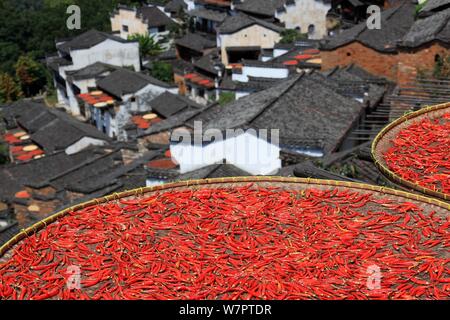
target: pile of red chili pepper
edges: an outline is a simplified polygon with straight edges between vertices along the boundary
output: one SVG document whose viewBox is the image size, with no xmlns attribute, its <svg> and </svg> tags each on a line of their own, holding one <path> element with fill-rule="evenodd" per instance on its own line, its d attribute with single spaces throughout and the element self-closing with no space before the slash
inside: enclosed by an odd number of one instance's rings
<svg viewBox="0 0 450 320">
<path fill-rule="evenodd" d="M 383 155 L 388 168 L 404 179 L 417 184 L 423 187 L 450 195 L 450 113 L 446 113 L 442 117 L 434 119 L 427 118 L 420 121 L 416 122 L 401 130 L 392 141 L 392 146 Z"/>
<path fill-rule="evenodd" d="M 449 231 L 450 221 L 447 209 L 431 211 L 424 205 L 346 188 L 293 190 L 250 184 L 230 187 L 173 190 L 130 199 L 125 199 L 90 207 L 70 213 L 20 242 L 7 256 L 0 268 L 0 298 L 6 299 L 445 299 L 450 297 L 449 255 L 450 237 Z M 68 269 L 75 266 L 80 269 L 80 289 L 67 286 L 69 276 Z"/>
</svg>

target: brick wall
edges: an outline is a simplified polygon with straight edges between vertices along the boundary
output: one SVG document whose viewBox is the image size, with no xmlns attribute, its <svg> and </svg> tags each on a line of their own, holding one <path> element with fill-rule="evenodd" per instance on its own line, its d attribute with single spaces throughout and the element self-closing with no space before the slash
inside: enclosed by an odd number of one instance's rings
<svg viewBox="0 0 450 320">
<path fill-rule="evenodd" d="M 411 79 L 415 78 L 419 70 L 428 71 L 432 71 L 434 67 L 435 63 L 436 55 L 443 57 L 445 54 L 449 54 L 450 45 L 447 49 L 441 44 L 436 42 L 419 47 L 412 51 L 404 51 L 400 52 L 398 61 L 397 80 L 401 84 L 403 84 L 411 81 Z"/>
<path fill-rule="evenodd" d="M 337 66 L 344 66 L 355 63 L 375 75 L 382 76 L 396 82 L 401 85 L 411 81 L 411 79 L 416 77 L 418 69 L 429 70 L 433 70 L 436 54 L 442 55 L 449 50 L 441 44 L 436 42 L 428 44 L 412 50 L 404 50 L 397 54 L 384 53 L 368 48 L 357 42 L 353 43 L 343 46 L 332 51 L 321 51 L 322 63 L 322 70 L 327 70 Z"/>
<path fill-rule="evenodd" d="M 327 70 L 337 66 L 344 66 L 355 63 L 369 72 L 378 75 L 383 76 L 394 81 L 397 76 L 397 70 L 396 72 L 398 58 L 398 54 L 388 54 L 379 52 L 364 46 L 358 42 L 354 42 L 331 51 L 321 51 L 322 63 L 322 70 Z"/>
</svg>

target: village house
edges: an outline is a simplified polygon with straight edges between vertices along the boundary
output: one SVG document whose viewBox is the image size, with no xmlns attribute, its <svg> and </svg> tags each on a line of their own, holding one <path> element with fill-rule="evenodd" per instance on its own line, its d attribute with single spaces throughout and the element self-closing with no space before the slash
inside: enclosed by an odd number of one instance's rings
<svg viewBox="0 0 450 320">
<path fill-rule="evenodd" d="M 175 40 L 176 51 L 178 60 L 173 63 L 171 63 L 174 71 L 174 81 L 178 86 L 180 95 L 191 95 L 192 98 L 205 102 L 216 93 L 210 90 L 214 88 L 214 75 L 207 71 L 202 76 L 202 69 L 198 70 L 199 65 L 201 68 L 202 62 L 196 67 L 195 62 L 200 60 L 205 56 L 212 54 L 217 51 L 216 46 L 215 38 L 205 37 L 196 33 L 188 33 L 182 38 Z M 197 83 L 191 83 L 189 77 L 192 77 L 194 72 L 199 74 Z M 185 76 L 189 75 L 187 79 Z M 199 82 L 203 81 L 201 85 Z"/>
<path fill-rule="evenodd" d="M 331 7 L 331 0 L 242 0 L 236 2 L 233 8 L 237 11 L 243 12 L 258 18 L 274 22 L 278 21 L 284 24 L 285 28 L 290 29 L 295 29 L 302 33 L 308 34 L 308 37 L 312 39 L 320 39 L 327 34 L 327 14 Z"/>
<path fill-rule="evenodd" d="M 85 118 L 99 130 L 105 133 L 110 137 L 125 140 L 125 133 L 123 128 L 130 118 L 132 113 L 139 112 L 150 112 L 151 108 L 148 103 L 151 100 L 162 93 L 168 91 L 176 93 L 178 89 L 173 85 L 161 81 L 145 74 L 134 72 L 130 70 L 119 68 L 105 77 L 98 80 L 96 84 L 97 89 L 84 94 L 81 94 L 77 97 L 82 101 Z"/>
<path fill-rule="evenodd" d="M 181 14 L 187 10 L 187 5 L 185 1 L 183 0 L 170 0 L 164 7 L 164 12 L 169 15 L 172 19 L 179 19 Z"/>
<path fill-rule="evenodd" d="M 271 174 L 280 169 L 284 158 L 303 157 L 307 156 L 320 157 L 339 149 L 347 134 L 359 121 L 364 111 L 364 105 L 352 97 L 341 95 L 331 79 L 318 73 L 308 74 L 296 74 L 261 91 L 249 95 L 226 105 L 212 104 L 198 110 L 183 111 L 176 115 L 163 120 L 138 133 L 137 137 L 141 144 L 161 144 L 170 145 L 172 158 L 182 173 L 194 170 L 223 161 L 251 174 Z M 227 129 L 235 129 L 239 132 L 228 139 L 204 141 L 199 145 L 193 144 L 195 137 L 186 142 L 177 131 L 194 133 L 194 128 L 199 120 L 202 124 L 203 133 L 209 129 L 225 133 Z M 239 155 L 247 155 L 243 150 L 252 150 L 251 154 L 263 153 L 264 163 L 249 163 Z M 278 144 L 270 129 L 280 129 Z M 259 129 L 269 130 L 267 138 L 258 134 Z M 228 146 L 241 146 L 242 150 L 227 150 Z"/>
<path fill-rule="evenodd" d="M 223 92 L 233 92 L 236 99 L 243 97 L 252 93 L 260 91 L 268 88 L 281 79 L 286 79 L 289 75 L 300 72 L 305 71 L 309 72 L 316 69 L 320 69 L 320 52 L 316 49 L 307 46 L 304 50 L 302 46 L 297 46 L 293 44 L 285 45 L 276 44 L 271 56 L 267 59 L 255 60 L 243 60 L 239 63 L 230 65 L 227 71 L 231 69 L 231 77 L 227 72 L 220 82 L 218 88 L 219 94 Z"/>
<path fill-rule="evenodd" d="M 416 18 L 416 4 L 410 1 L 406 1 L 399 6 L 383 11 L 381 20 L 382 28 L 378 30 L 369 30 L 365 22 L 359 24 L 354 27 L 344 31 L 336 36 L 325 39 L 321 44 L 322 70 L 355 63 L 375 75 L 382 76 L 403 85 L 412 80 L 421 72 L 433 70 L 436 62 L 447 54 L 450 46 L 449 36 L 450 32 L 450 9 L 443 6 L 439 6 L 429 11 L 425 8 L 428 13 L 426 17 Z"/>
<path fill-rule="evenodd" d="M 196 31 L 203 32 L 211 33 L 215 34 L 217 29 L 218 25 L 220 25 L 231 12 L 231 1 L 203 0 L 199 0 L 195 1 L 191 1 L 194 3 L 187 6 L 191 8 L 186 13 L 195 20 L 194 21 Z"/>
<path fill-rule="evenodd" d="M 48 108 L 42 103 L 22 101 L 2 109 L 2 114 L 6 128 L 6 132 L 4 138 L 9 145 L 10 157 L 13 162 L 25 162 L 34 159 L 38 159 L 56 152 L 62 151 L 68 154 L 74 154 L 91 146 L 102 146 L 108 144 L 110 141 L 106 135 L 100 132 L 90 125 L 80 122 L 64 112 L 53 108 Z"/>
<path fill-rule="evenodd" d="M 221 51 L 221 55 L 222 63 L 226 66 L 231 63 L 236 63 L 243 59 L 258 59 L 263 49 L 273 49 L 274 45 L 279 42 L 281 38 L 280 34 L 283 28 L 272 23 L 261 20 L 241 13 L 227 17 L 217 30 L 217 46 Z"/>
<path fill-rule="evenodd" d="M 58 104 L 63 107 L 74 116 L 80 115 L 80 110 L 76 96 L 82 93 L 86 93 L 96 77 L 104 75 L 111 71 L 111 67 L 106 65 L 123 67 L 124 66 L 131 67 L 140 72 L 141 65 L 139 51 L 139 44 L 134 41 L 128 41 L 116 36 L 106 33 L 94 30 L 90 30 L 70 40 L 62 41 L 57 41 L 56 45 L 58 52 L 57 56 L 47 57 L 47 64 L 52 73 L 57 94 Z"/>
<path fill-rule="evenodd" d="M 121 38 L 125 39 L 134 34 L 147 35 L 154 36 L 158 39 L 167 34 L 171 25 L 175 23 L 166 13 L 156 6 L 144 6 L 137 8 L 133 7 L 133 8 L 122 5 L 119 5 L 117 9 L 111 15 L 111 25 L 112 31 L 120 35 Z"/>
<path fill-rule="evenodd" d="M 127 140 L 131 141 L 135 141 L 137 137 L 151 127 L 157 126 L 158 123 L 169 118 L 175 118 L 181 114 L 192 112 L 199 112 L 205 107 L 197 103 L 184 96 L 183 96 L 166 91 L 147 103 L 151 108 L 151 112 L 131 112 L 132 116 L 124 128 L 126 131 Z M 159 143 L 162 141 L 154 141 L 154 143 Z M 144 145 L 147 143 L 143 143 L 140 145 Z"/>
<path fill-rule="evenodd" d="M 190 73 L 184 74 L 184 79 L 186 86 L 186 94 L 191 99 L 201 104 L 205 105 L 212 101 L 218 99 L 216 87 L 223 75 L 224 68 L 221 62 L 217 50 L 215 50 L 199 59 L 193 61 L 193 69 Z"/>
<path fill-rule="evenodd" d="M 175 45 L 178 58 L 184 60 L 191 63 L 193 59 L 199 58 L 209 53 L 215 49 L 216 45 L 215 38 L 205 36 L 195 33 L 187 33 L 186 35 L 180 38 L 175 40 Z"/>
</svg>

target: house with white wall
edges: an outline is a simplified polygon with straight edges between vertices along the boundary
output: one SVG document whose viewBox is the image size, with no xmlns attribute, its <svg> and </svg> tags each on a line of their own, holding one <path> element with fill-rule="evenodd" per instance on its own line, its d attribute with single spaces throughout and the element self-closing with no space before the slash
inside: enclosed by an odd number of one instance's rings
<svg viewBox="0 0 450 320">
<path fill-rule="evenodd" d="M 58 103 L 70 113 L 76 116 L 80 115 L 80 109 L 76 96 L 82 93 L 87 93 L 87 88 L 91 85 L 93 80 L 98 76 L 105 75 L 101 70 L 97 75 L 98 68 L 103 70 L 103 66 L 96 64 L 101 63 L 119 67 L 130 67 L 139 72 L 141 68 L 139 49 L 139 43 L 135 41 L 129 41 L 113 35 L 95 30 L 90 30 L 70 40 L 58 41 L 56 45 L 58 53 L 54 56 L 47 59 L 47 64 L 53 73 L 54 83 L 57 93 Z M 91 74 L 83 79 L 85 80 L 75 84 L 71 76 L 77 73 L 77 71 L 84 75 Z"/>
<path fill-rule="evenodd" d="M 156 6 L 143 6 L 138 8 L 119 5 L 117 9 L 112 13 L 110 18 L 111 22 L 111 27 L 113 32 L 119 34 L 121 38 L 125 39 L 134 34 L 149 35 L 154 36 L 158 39 L 167 34 L 171 25 L 175 23 L 169 16 L 170 14 L 165 12 L 163 7 L 160 8 Z"/>
<path fill-rule="evenodd" d="M 253 174 L 266 174 L 278 164 L 277 159 L 284 154 L 295 154 L 301 156 L 321 157 L 337 150 L 353 126 L 357 124 L 365 107 L 352 97 L 342 95 L 332 81 L 319 73 L 308 74 L 304 72 L 277 82 L 267 89 L 254 93 L 228 104 L 212 106 L 190 120 L 185 126 L 193 131 L 192 138 L 203 143 L 193 143 L 189 141 L 189 135 L 180 132 L 171 139 L 172 143 L 171 152 L 181 168 L 189 169 L 198 168 L 203 164 L 208 166 L 212 162 L 222 158 Z M 234 136 L 222 135 L 229 130 L 242 133 Z M 242 156 L 232 161 L 234 154 L 233 148 Z M 201 123 L 201 135 L 196 128 L 196 124 Z M 254 130 L 251 135 L 245 134 L 249 128 Z M 190 143 L 180 143 L 184 139 Z M 253 147 L 244 143 L 251 143 Z"/>
<path fill-rule="evenodd" d="M 274 45 L 279 42 L 281 38 L 280 34 L 283 28 L 275 24 L 240 13 L 226 18 L 223 22 L 217 29 L 217 46 L 221 51 L 222 63 L 226 66 L 232 63 L 240 62 L 241 59 L 258 59 L 263 49 L 273 49 Z"/>
<path fill-rule="evenodd" d="M 120 68 L 101 79 L 96 82 L 97 90 L 92 91 L 88 94 L 82 94 L 78 98 L 82 100 L 85 106 L 86 112 L 86 116 L 93 125 L 99 130 L 105 133 L 110 137 L 123 140 L 125 135 L 124 127 L 129 121 L 133 113 L 150 112 L 152 109 L 149 102 L 163 93 L 168 92 L 176 94 L 178 90 L 176 86 L 166 83 L 147 75 L 129 70 Z"/>
<path fill-rule="evenodd" d="M 327 13 L 331 8 L 331 0 L 242 0 L 232 7 L 236 10 L 261 19 L 275 19 L 284 24 L 285 28 L 290 29 L 295 29 L 303 33 L 307 33 L 310 39 L 320 39 L 327 35 L 326 20 Z"/>
<path fill-rule="evenodd" d="M 207 132 L 196 141 L 196 138 L 191 135 L 191 132 L 179 130 L 172 133 L 170 149 L 173 160 L 180 165 L 180 173 L 190 172 L 207 166 L 225 162 L 253 175 L 267 175 L 275 173 L 281 168 L 280 149 L 278 145 L 273 141 L 269 141 L 264 137 L 260 137 L 255 129 L 250 128 L 246 130 L 228 130 L 227 132 L 218 130 Z"/>
</svg>

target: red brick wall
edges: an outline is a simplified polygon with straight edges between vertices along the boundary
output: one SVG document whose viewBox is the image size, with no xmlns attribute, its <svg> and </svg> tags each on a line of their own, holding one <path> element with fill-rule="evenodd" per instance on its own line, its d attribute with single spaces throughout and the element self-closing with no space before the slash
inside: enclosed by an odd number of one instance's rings
<svg viewBox="0 0 450 320">
<path fill-rule="evenodd" d="M 327 70 L 337 66 L 343 66 L 355 63 L 375 75 L 382 76 L 399 83 L 401 85 L 411 81 L 416 76 L 418 69 L 433 70 L 435 59 L 436 54 L 443 55 L 444 52 L 448 52 L 449 49 L 438 43 L 428 44 L 415 49 L 414 51 L 408 50 L 404 50 L 397 54 L 382 53 L 366 47 L 356 41 L 352 43 L 332 51 L 321 51 L 322 63 L 322 70 Z"/>
<path fill-rule="evenodd" d="M 436 55 L 440 55 L 442 58 L 445 54 L 449 54 L 449 48 L 445 48 L 442 44 L 436 42 L 434 43 L 425 45 L 415 49 L 414 51 L 404 51 L 400 52 L 398 61 L 397 78 L 398 83 L 403 84 L 409 82 L 416 77 L 418 70 L 428 71 L 432 71 L 434 67 L 435 63 L 435 59 Z"/>
<path fill-rule="evenodd" d="M 364 46 L 358 42 L 354 42 L 331 51 L 321 51 L 322 63 L 322 70 L 327 70 L 337 66 L 345 66 L 354 63 L 367 70 L 367 71 L 376 75 L 383 76 L 394 81 L 397 76 L 397 70 L 396 72 L 398 58 L 398 54 L 388 54 L 379 52 Z"/>
</svg>

